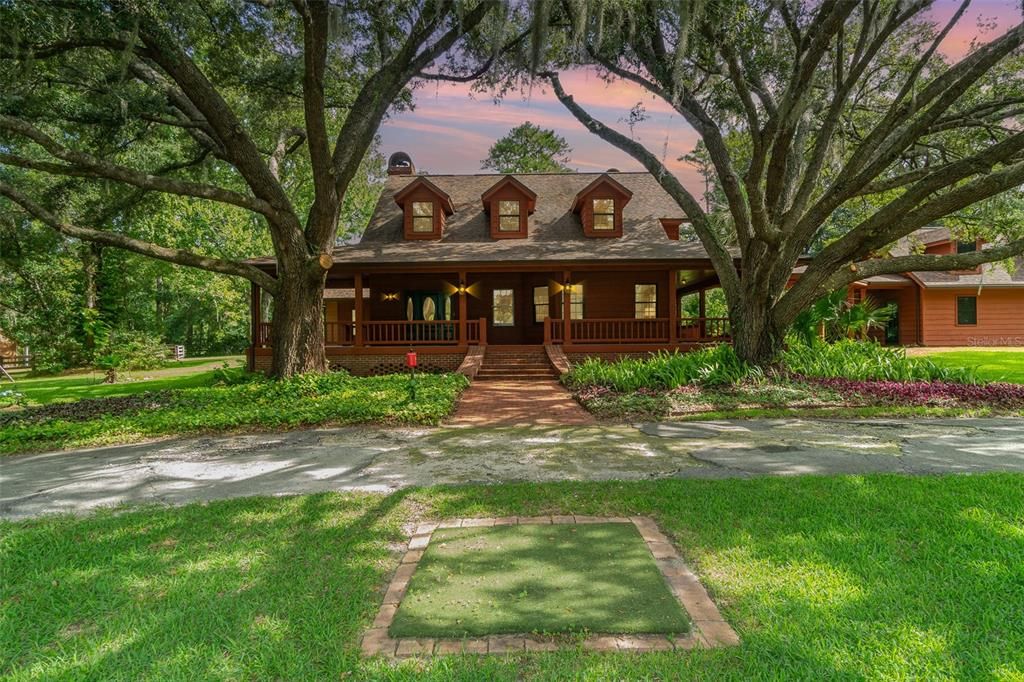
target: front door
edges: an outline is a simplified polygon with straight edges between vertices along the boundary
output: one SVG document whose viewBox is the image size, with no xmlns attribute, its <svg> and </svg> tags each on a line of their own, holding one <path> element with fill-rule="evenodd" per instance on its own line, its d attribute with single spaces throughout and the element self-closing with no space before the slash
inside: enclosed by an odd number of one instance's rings
<svg viewBox="0 0 1024 682">
<path fill-rule="evenodd" d="M 429 321 L 450 319 L 450 297 L 440 292 L 412 291 L 406 293 L 406 316 L 408 321 L 417 321 L 424 320 Z"/>
<path fill-rule="evenodd" d="M 426 321 L 451 320 L 451 298 L 444 293 L 432 291 L 411 291 L 405 293 L 406 299 L 405 308 L 407 321 Z M 454 325 L 410 325 L 408 336 L 411 340 L 425 342 L 444 340 L 450 340 L 456 332 Z"/>
</svg>

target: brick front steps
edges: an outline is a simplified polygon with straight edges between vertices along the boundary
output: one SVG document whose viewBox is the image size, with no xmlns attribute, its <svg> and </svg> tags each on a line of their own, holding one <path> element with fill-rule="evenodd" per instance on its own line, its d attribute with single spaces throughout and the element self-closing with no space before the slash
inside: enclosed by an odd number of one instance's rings
<svg viewBox="0 0 1024 682">
<path fill-rule="evenodd" d="M 736 646 L 741 642 L 734 630 L 723 618 L 703 586 L 681 558 L 669 540 L 651 519 L 644 517 L 598 517 L 578 515 L 453 519 L 420 524 L 412 535 L 406 552 L 390 583 L 377 617 L 362 639 L 362 653 L 367 656 L 382 655 L 393 658 L 462 653 L 469 654 L 505 654 L 514 652 L 553 651 L 562 647 L 564 638 L 522 634 L 495 635 L 466 639 L 390 638 L 388 631 L 419 562 L 436 528 L 474 527 L 525 524 L 633 523 L 647 545 L 672 592 L 686 610 L 692 622 L 692 631 L 684 636 L 632 634 L 611 634 L 591 635 L 582 641 L 583 648 L 592 651 L 619 651 L 646 652 Z"/>
<path fill-rule="evenodd" d="M 477 381 L 539 380 L 549 380 L 554 379 L 558 376 L 543 347 L 523 349 L 503 349 L 497 346 L 491 346 L 486 349 L 482 365 L 476 375 Z"/>
</svg>

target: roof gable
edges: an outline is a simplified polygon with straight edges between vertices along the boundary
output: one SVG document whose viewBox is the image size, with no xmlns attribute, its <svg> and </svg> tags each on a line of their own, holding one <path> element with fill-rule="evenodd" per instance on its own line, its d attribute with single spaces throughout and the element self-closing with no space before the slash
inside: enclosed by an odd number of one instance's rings
<svg viewBox="0 0 1024 682">
<path fill-rule="evenodd" d="M 528 213 L 534 213 L 536 204 L 537 194 L 524 184 L 511 175 L 506 175 L 487 190 L 481 197 L 483 205 L 485 211 L 489 211 L 491 202 L 494 196 L 507 187 L 511 187 L 518 191 L 526 200 Z"/>
<path fill-rule="evenodd" d="M 445 192 L 424 177 L 420 176 L 415 179 L 394 195 L 394 200 L 396 204 L 404 208 L 405 200 L 420 189 L 424 189 L 435 195 L 439 201 L 446 215 L 451 215 L 455 212 L 454 205 L 450 196 Z"/>
<path fill-rule="evenodd" d="M 578 192 L 575 196 L 572 205 L 572 212 L 579 213 L 587 197 L 602 189 L 606 188 L 621 198 L 623 207 L 632 198 L 633 194 L 630 190 L 612 178 L 606 172 Z"/>
</svg>

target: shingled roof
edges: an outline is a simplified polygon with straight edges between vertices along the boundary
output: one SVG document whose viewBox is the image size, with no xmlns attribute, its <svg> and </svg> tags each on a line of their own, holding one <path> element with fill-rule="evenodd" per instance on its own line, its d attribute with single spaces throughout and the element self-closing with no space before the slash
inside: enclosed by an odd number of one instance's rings
<svg viewBox="0 0 1024 682">
<path fill-rule="evenodd" d="M 429 181 L 450 197 L 456 211 L 447 220 L 442 239 L 427 241 L 406 241 L 403 235 L 402 209 L 395 203 L 395 196 L 418 176 L 389 176 L 368 227 L 360 243 L 336 247 L 333 254 L 334 262 L 341 264 L 467 263 L 676 260 L 702 260 L 708 257 L 699 242 L 670 240 L 660 222 L 661 218 L 684 218 L 682 211 L 651 174 L 614 172 L 606 174 L 632 192 L 632 200 L 623 208 L 623 236 L 615 239 L 597 239 L 584 236 L 579 216 L 572 213 L 573 202 L 578 192 L 605 174 L 596 173 L 514 174 L 514 178 L 537 194 L 536 209 L 530 220 L 529 234 L 525 239 L 491 239 L 488 221 L 480 197 L 505 176 L 501 174 L 431 175 Z"/>
<path fill-rule="evenodd" d="M 1024 287 L 1024 256 L 1018 256 L 1015 261 L 1011 272 L 1001 263 L 982 264 L 980 273 L 971 272 L 929 271 L 917 271 L 909 273 L 926 288 L 1001 287 Z M 894 256 L 909 254 L 919 246 L 950 240 L 952 237 L 949 228 L 932 226 L 918 230 L 905 239 L 900 240 L 892 250 Z"/>
</svg>

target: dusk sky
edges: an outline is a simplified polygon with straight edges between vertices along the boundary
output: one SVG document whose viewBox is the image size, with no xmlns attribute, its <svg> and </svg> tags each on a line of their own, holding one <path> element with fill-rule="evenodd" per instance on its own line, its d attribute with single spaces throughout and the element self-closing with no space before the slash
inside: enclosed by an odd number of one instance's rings
<svg viewBox="0 0 1024 682">
<path fill-rule="evenodd" d="M 614 167 L 624 170 L 641 170 L 640 165 L 622 152 L 587 132 L 558 102 L 548 88 L 536 88 L 525 96 L 510 94 L 501 104 L 494 104 L 486 94 L 472 94 L 468 85 L 445 83 L 427 83 L 416 90 L 414 110 L 393 115 L 381 128 L 382 152 L 385 157 L 398 150 L 409 152 L 418 168 L 435 174 L 478 172 L 491 144 L 514 127 L 527 120 L 556 132 L 566 138 L 573 150 L 570 165 L 580 171 L 601 171 Z M 698 136 L 670 106 L 648 94 L 636 85 L 620 81 L 608 84 L 591 72 L 579 71 L 563 75 L 563 85 L 576 101 L 606 124 L 628 132 L 624 122 L 630 109 L 638 102 L 644 102 L 649 118 L 634 127 L 634 137 L 657 152 L 669 169 L 676 173 L 692 191 L 703 192 L 702 183 L 693 169 L 677 158 L 692 151 Z M 941 48 L 950 58 L 958 58 L 966 52 L 975 36 L 986 42 L 1021 20 L 1020 0 L 981 0 L 973 3 Z M 958 3 L 940 0 L 932 12 L 937 21 L 948 20 Z M 994 22 L 999 28 L 995 30 L 978 28 Z"/>
</svg>

